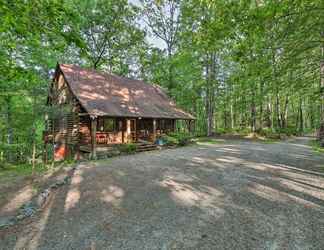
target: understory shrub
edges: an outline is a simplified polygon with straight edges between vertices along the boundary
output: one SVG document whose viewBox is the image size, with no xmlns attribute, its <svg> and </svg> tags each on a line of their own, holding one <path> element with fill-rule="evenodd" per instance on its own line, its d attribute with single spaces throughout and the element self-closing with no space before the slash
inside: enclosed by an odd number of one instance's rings
<svg viewBox="0 0 324 250">
<path fill-rule="evenodd" d="M 261 130 L 260 129 L 259 133 L 261 136 L 271 139 L 280 139 L 280 134 L 275 131 L 271 130 L 273 129 L 267 128 L 265 128 Z"/>
<path fill-rule="evenodd" d="M 121 152 L 126 153 L 134 153 L 137 149 L 137 145 L 133 143 L 129 143 L 125 144 L 121 144 L 118 146 L 118 150 Z"/>
<path fill-rule="evenodd" d="M 266 137 L 266 138 L 275 139 L 280 139 L 284 136 L 283 135 L 287 136 L 298 135 L 298 131 L 296 129 L 291 127 L 286 127 L 288 128 L 283 128 L 274 130 L 270 128 L 264 128 L 261 130 L 259 132 L 260 135 Z"/>
<path fill-rule="evenodd" d="M 163 142 L 165 145 L 177 145 L 179 142 L 177 138 L 167 135 L 162 135 L 161 137 L 160 135 L 160 138 Z"/>
<path fill-rule="evenodd" d="M 181 146 L 183 146 L 189 144 L 192 140 L 192 135 L 191 135 L 188 133 L 171 133 L 170 132 L 169 137 L 171 137 L 175 138 L 178 142 L 177 144 Z"/>
<path fill-rule="evenodd" d="M 31 149 L 30 145 L 22 144 L 10 144 L 0 143 L 0 161 L 3 161 L 19 163 L 26 163 L 29 157 L 31 157 Z"/>
<path fill-rule="evenodd" d="M 284 128 L 278 129 L 278 133 L 287 135 L 288 136 L 297 135 L 301 132 L 298 132 L 296 128 L 292 127 L 286 127 L 288 128 Z"/>
<path fill-rule="evenodd" d="M 251 129 L 249 128 L 244 128 L 236 127 L 234 128 L 217 128 L 216 130 L 216 134 L 222 135 L 227 134 L 236 134 L 244 136 L 242 135 L 248 135 L 251 131 Z"/>
<path fill-rule="evenodd" d="M 320 141 L 318 140 L 314 140 L 310 141 L 310 143 L 311 147 L 312 145 L 313 150 L 317 152 L 322 153 L 324 154 L 324 147 L 322 146 Z"/>
</svg>

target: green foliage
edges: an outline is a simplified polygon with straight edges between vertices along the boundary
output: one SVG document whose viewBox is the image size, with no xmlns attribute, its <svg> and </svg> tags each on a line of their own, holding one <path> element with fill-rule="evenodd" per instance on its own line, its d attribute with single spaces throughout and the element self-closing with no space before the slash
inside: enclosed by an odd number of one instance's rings
<svg viewBox="0 0 324 250">
<path fill-rule="evenodd" d="M 280 139 L 280 134 L 275 131 L 274 131 L 271 129 L 266 128 L 262 129 L 260 132 L 259 130 L 259 135 L 263 136 L 263 137 L 271 139 Z"/>
<path fill-rule="evenodd" d="M 179 140 L 177 138 L 167 135 L 162 135 L 161 137 L 160 135 L 160 139 L 166 144 L 164 145 L 170 145 L 168 146 L 175 145 L 179 144 Z"/>
<path fill-rule="evenodd" d="M 0 158 L 2 158 L 1 161 L 5 161 L 3 160 L 14 162 L 18 162 L 23 163 L 21 162 L 26 162 L 28 156 L 30 152 L 30 147 L 27 146 L 29 145 L 23 144 L 11 144 L 1 143 L 0 146 Z M 8 158 L 9 154 L 11 157 L 11 159 Z"/>
<path fill-rule="evenodd" d="M 291 136 L 295 135 L 295 136 L 300 134 L 300 132 L 294 127 L 288 127 L 284 128 L 281 128 L 277 129 L 277 133 L 282 134 L 289 136 Z"/>
<path fill-rule="evenodd" d="M 160 136 L 160 139 L 167 145 L 175 145 L 184 146 L 192 142 L 192 140 L 193 136 L 187 133 L 182 133 L 179 132 L 175 133 L 169 133 L 168 135 L 164 135 Z"/>
<path fill-rule="evenodd" d="M 314 140 L 310 142 L 310 146 L 312 147 L 314 151 L 319 153 L 324 154 L 324 148 L 320 146 L 322 145 L 321 144 L 318 140 Z"/>
<path fill-rule="evenodd" d="M 292 127 L 288 127 L 290 128 L 283 128 L 275 130 L 267 128 L 265 128 L 260 131 L 258 131 L 258 134 L 264 137 L 271 139 L 280 139 L 284 136 L 288 136 L 298 135 L 298 131 L 294 128 Z"/>
<path fill-rule="evenodd" d="M 188 144 L 193 141 L 192 140 L 193 136 L 188 133 L 181 133 L 177 132 L 179 133 L 171 133 L 167 136 L 174 138 L 178 143 L 176 143 L 180 146 L 184 146 Z"/>
<path fill-rule="evenodd" d="M 224 134 L 232 133 L 244 135 L 257 132 L 268 138 L 277 138 L 281 135 L 297 135 L 316 130 L 321 122 L 320 108 L 323 104 L 321 100 L 319 62 L 324 59 L 321 50 L 323 43 L 323 11 L 322 1 L 243 1 L 207 0 L 155 1 L 141 0 L 142 6 L 131 4 L 126 0 L 117 1 L 107 0 L 78 1 L 74 0 L 32 1 L 1 1 L 0 8 L 0 161 L 29 162 L 32 152 L 32 144 L 36 144 L 38 156 L 42 151 L 42 132 L 44 128 L 44 113 L 52 111 L 45 108 L 48 86 L 56 63 L 73 63 L 134 78 L 138 78 L 161 85 L 180 107 L 196 115 L 195 131 L 197 135 L 205 135 L 209 132 Z M 178 134 L 165 137 L 167 142 L 184 144 L 190 139 Z"/>
<path fill-rule="evenodd" d="M 134 153 L 137 149 L 137 145 L 133 143 L 129 143 L 125 144 L 122 144 L 118 145 L 118 147 L 119 151 L 123 153 L 127 153 L 129 154 Z"/>
<path fill-rule="evenodd" d="M 201 143 L 206 144 L 204 143 L 211 144 L 219 144 L 225 142 L 221 139 L 219 139 L 208 137 L 200 137 L 195 140 L 199 143 Z"/>
<path fill-rule="evenodd" d="M 1 165 L 1 162 L 0 165 L 0 182 L 2 183 L 9 182 L 14 179 L 18 177 L 31 176 L 32 174 L 32 166 L 29 164 L 16 164 L 18 165 L 9 164 Z M 36 174 L 44 173 L 48 169 L 45 165 L 41 164 L 36 164 L 35 168 L 34 170 Z"/>
</svg>

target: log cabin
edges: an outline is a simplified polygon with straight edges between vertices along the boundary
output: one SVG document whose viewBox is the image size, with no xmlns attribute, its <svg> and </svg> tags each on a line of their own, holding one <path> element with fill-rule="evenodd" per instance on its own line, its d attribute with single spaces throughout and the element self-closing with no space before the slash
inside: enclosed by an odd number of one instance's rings
<svg viewBox="0 0 324 250">
<path fill-rule="evenodd" d="M 95 159 L 98 148 L 109 147 L 116 144 L 146 142 L 154 144 L 158 135 L 167 134 L 176 130 L 176 121 L 183 120 L 187 126 L 188 130 L 192 130 L 195 117 L 176 106 L 174 102 L 169 98 L 160 86 L 146 83 L 142 81 L 101 72 L 91 69 L 85 69 L 75 65 L 57 64 L 53 79 L 50 85 L 47 101 L 49 108 L 45 120 L 44 142 L 46 150 L 49 143 L 54 144 L 54 160 L 62 160 L 70 157 L 79 158 L 82 152 L 87 152 Z"/>
</svg>

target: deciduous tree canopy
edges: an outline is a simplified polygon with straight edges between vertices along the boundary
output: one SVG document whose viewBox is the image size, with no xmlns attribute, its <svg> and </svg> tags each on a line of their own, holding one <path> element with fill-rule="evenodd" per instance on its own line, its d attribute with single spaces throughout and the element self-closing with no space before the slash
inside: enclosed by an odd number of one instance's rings
<svg viewBox="0 0 324 250">
<path fill-rule="evenodd" d="M 0 161 L 26 161 L 32 156 L 32 143 L 38 153 L 42 148 L 42 134 L 48 85 L 57 62 L 75 64 L 159 84 L 174 98 L 179 105 L 196 116 L 196 133 L 209 135 L 226 131 L 230 132 L 246 130 L 262 133 L 304 134 L 317 132 L 324 143 L 324 6 L 321 0 L 274 1 L 176 0 L 130 1 L 94 0 L 82 2 L 73 0 L 26 1 L 20 0 L 12 1 L 0 0 L 0 135 Z M 158 47 L 151 43 L 153 39 L 163 45 Z"/>
</svg>

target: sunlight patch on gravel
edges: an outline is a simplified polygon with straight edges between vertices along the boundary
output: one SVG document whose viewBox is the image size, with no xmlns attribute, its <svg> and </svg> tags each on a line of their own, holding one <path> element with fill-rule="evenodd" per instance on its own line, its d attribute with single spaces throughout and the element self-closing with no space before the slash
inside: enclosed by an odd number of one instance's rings
<svg viewBox="0 0 324 250">
<path fill-rule="evenodd" d="M 169 190 L 171 198 L 178 203 L 188 206 L 200 206 L 200 208 L 204 208 L 211 207 L 214 200 L 224 196 L 222 192 L 212 187 L 204 186 L 199 187 L 204 191 L 199 190 L 193 186 L 188 184 L 182 183 L 172 179 L 166 179 L 160 182 L 160 186 L 167 188 Z"/>
<path fill-rule="evenodd" d="M 271 187 L 260 184 L 255 183 L 253 186 L 248 188 L 248 191 L 260 197 L 268 200 L 272 202 L 280 202 L 285 203 L 293 201 L 308 207 L 318 208 L 321 209 L 321 206 L 309 200 L 304 199 L 293 194 L 294 193 L 289 193 L 284 191 L 280 191 Z M 306 191 L 301 189 L 300 191 Z"/>
<path fill-rule="evenodd" d="M 309 195 L 323 201 L 323 205 L 324 203 L 324 194 L 322 190 L 317 187 L 314 186 L 314 188 L 311 184 L 305 183 L 297 182 L 293 180 L 282 179 L 279 181 L 281 184 L 281 185 L 292 190 Z"/>
<path fill-rule="evenodd" d="M 83 170 L 81 169 L 79 169 L 75 171 L 71 179 L 71 183 L 70 188 L 68 192 L 65 200 L 64 209 L 66 213 L 71 209 L 77 205 L 79 201 L 81 196 L 79 188 L 79 186 L 83 180 L 82 173 L 83 175 Z"/>
<path fill-rule="evenodd" d="M 274 202 L 286 202 L 289 200 L 288 195 L 282 192 L 270 187 L 260 184 L 255 183 L 252 187 L 248 187 L 247 190 L 252 193 L 260 197 L 268 200 Z"/>
<path fill-rule="evenodd" d="M 102 190 L 101 195 L 101 200 L 108 203 L 112 203 L 121 198 L 125 195 L 125 193 L 123 189 L 119 187 L 114 185 L 110 185 L 107 189 Z"/>
<path fill-rule="evenodd" d="M 67 196 L 65 202 L 65 207 L 64 205 L 65 212 L 67 212 L 71 209 L 76 206 L 80 199 L 80 190 L 79 192 L 78 188 L 73 188 L 68 191 Z"/>
</svg>

